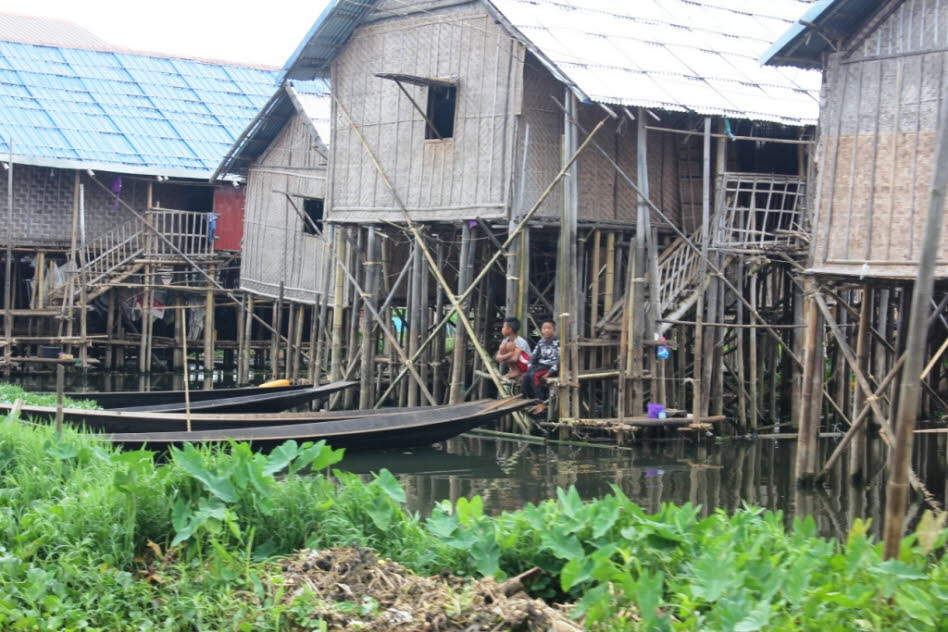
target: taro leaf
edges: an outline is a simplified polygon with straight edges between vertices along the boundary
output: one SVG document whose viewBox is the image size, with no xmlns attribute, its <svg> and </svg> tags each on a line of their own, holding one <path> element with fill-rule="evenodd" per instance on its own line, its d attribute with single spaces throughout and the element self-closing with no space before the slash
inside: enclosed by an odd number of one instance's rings
<svg viewBox="0 0 948 632">
<path fill-rule="evenodd" d="M 916 579 L 925 579 L 927 575 L 910 565 L 896 559 L 889 559 L 868 569 L 873 572 L 880 572 L 886 575 L 899 579 L 909 580 Z"/>
<path fill-rule="evenodd" d="M 448 514 L 442 510 L 436 509 L 429 518 L 426 523 L 428 530 L 434 535 L 440 538 L 445 538 L 449 537 L 454 533 L 458 526 L 457 518 Z"/>
<path fill-rule="evenodd" d="M 267 463 L 263 470 L 263 475 L 271 475 L 284 469 L 295 459 L 299 452 L 297 441 L 291 439 L 285 442 L 270 452 Z"/>
<path fill-rule="evenodd" d="M 470 554 L 475 564 L 476 570 L 483 576 L 488 576 L 495 575 L 499 570 L 499 562 L 500 552 L 492 533 L 483 533 L 474 543 L 470 550 Z"/>
<path fill-rule="evenodd" d="M 383 468 L 378 473 L 373 482 L 393 500 L 399 503 L 404 503 L 406 499 L 404 490 L 396 479 L 389 470 Z"/>
<path fill-rule="evenodd" d="M 941 615 L 937 615 L 938 607 L 933 605 L 933 596 L 928 594 L 917 586 L 910 584 L 901 586 L 895 596 L 896 603 L 904 613 L 934 629 L 936 624 L 936 619 Z"/>
<path fill-rule="evenodd" d="M 582 501 L 575 487 L 571 485 L 568 491 L 564 492 L 561 488 L 557 488 L 557 494 L 563 513 L 570 518 L 575 518 L 578 512 L 582 509 L 583 505 Z"/>
<path fill-rule="evenodd" d="M 550 550 L 557 558 L 569 560 L 584 557 L 584 550 L 579 540 L 575 535 L 567 534 L 551 524 L 548 529 L 541 535 L 541 544 L 542 548 Z"/>
<path fill-rule="evenodd" d="M 692 569 L 695 579 L 692 585 L 692 591 L 695 596 L 713 603 L 726 593 L 729 588 L 735 583 L 733 578 L 734 572 L 732 555 L 715 555 L 705 554 L 692 565 Z"/>
<path fill-rule="evenodd" d="M 190 519 L 192 513 L 188 504 L 180 497 L 175 500 L 172 509 L 172 526 L 177 531 L 183 529 Z"/>
<path fill-rule="evenodd" d="M 325 441 L 322 440 L 314 444 L 304 443 L 299 454 L 291 464 L 288 472 L 292 474 L 297 472 L 308 466 L 315 471 L 321 470 L 337 463 L 341 460 L 344 454 L 344 449 L 334 450 L 327 446 Z"/>
<path fill-rule="evenodd" d="M 769 601 L 762 601 L 755 606 L 748 612 L 746 616 L 737 623 L 734 628 L 734 632 L 755 632 L 765 628 L 771 617 L 771 605 Z"/>
<path fill-rule="evenodd" d="M 562 591 L 568 591 L 575 586 L 592 578 L 592 571 L 595 563 L 591 557 L 578 557 L 569 560 L 562 568 L 560 576 L 560 583 Z"/>
<path fill-rule="evenodd" d="M 47 441 L 44 447 L 46 454 L 58 460 L 66 460 L 77 457 L 78 452 L 76 446 L 71 443 Z"/>
<path fill-rule="evenodd" d="M 617 520 L 619 516 L 620 508 L 617 502 L 613 498 L 613 501 L 603 500 L 599 502 L 592 534 L 595 539 L 601 537 L 610 530 Z"/>
<path fill-rule="evenodd" d="M 184 471 L 203 484 L 208 491 L 225 502 L 235 502 L 237 498 L 236 491 L 229 478 L 216 475 L 204 468 L 200 453 L 190 444 L 185 444 L 184 451 L 171 447 L 174 460 Z"/>
<path fill-rule="evenodd" d="M 386 503 L 378 503 L 367 506 L 366 510 L 376 527 L 384 532 L 392 523 L 393 513 L 390 506 Z"/>
<path fill-rule="evenodd" d="M 644 629 L 650 630 L 659 629 L 667 629 L 668 624 L 667 618 L 660 618 L 658 610 L 663 598 L 663 575 L 659 572 L 653 575 L 645 571 L 635 583 L 635 599 L 641 616 L 645 624 Z"/>
<path fill-rule="evenodd" d="M 927 555 L 935 548 L 948 520 L 948 513 L 944 512 L 939 513 L 938 517 L 930 510 L 925 510 L 916 530 L 916 533 L 920 551 L 923 555 Z"/>
<path fill-rule="evenodd" d="M 469 499 L 462 497 L 457 500 L 456 511 L 459 521 L 464 524 L 480 519 L 483 515 L 483 500 L 480 496 L 476 495 Z"/>
</svg>

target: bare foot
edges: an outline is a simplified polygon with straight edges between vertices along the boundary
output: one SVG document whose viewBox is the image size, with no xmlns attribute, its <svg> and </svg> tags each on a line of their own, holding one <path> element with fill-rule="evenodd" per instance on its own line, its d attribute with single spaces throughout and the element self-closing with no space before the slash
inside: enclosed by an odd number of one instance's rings
<svg viewBox="0 0 948 632">
<path fill-rule="evenodd" d="M 534 415 L 540 415 L 544 413 L 546 409 L 546 404 L 540 403 L 533 408 L 530 412 Z"/>
<path fill-rule="evenodd" d="M 522 374 L 518 371 L 511 370 L 511 371 L 507 373 L 504 377 L 508 379 L 514 380 L 520 378 Z"/>
</svg>

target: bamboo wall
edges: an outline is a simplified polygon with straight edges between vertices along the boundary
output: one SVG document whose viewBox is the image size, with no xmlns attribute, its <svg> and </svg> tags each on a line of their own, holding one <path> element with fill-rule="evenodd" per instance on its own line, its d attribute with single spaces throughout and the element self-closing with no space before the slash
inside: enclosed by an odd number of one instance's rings
<svg viewBox="0 0 948 632">
<path fill-rule="evenodd" d="M 284 128 L 265 153 L 248 171 L 243 254 L 241 262 L 241 288 L 271 298 L 278 298 L 280 282 L 284 282 L 284 297 L 289 300 L 313 303 L 322 290 L 325 260 L 325 241 L 319 236 L 304 234 L 303 221 L 292 204 L 302 211 L 304 198 L 325 198 L 327 162 L 317 147 L 318 139 L 310 123 L 298 113 Z"/>
<path fill-rule="evenodd" d="M 565 116 L 556 102 L 563 103 L 565 87 L 534 57 L 528 54 L 524 69 L 523 119 L 518 133 L 517 157 L 514 165 L 515 181 L 515 207 L 525 212 L 532 206 L 559 171 L 563 160 L 561 145 Z M 617 107 L 619 115 L 615 120 L 610 118 L 595 139 L 605 154 L 594 147 L 589 148 L 578 158 L 579 180 L 578 220 L 615 224 L 635 224 L 637 200 L 635 192 L 612 166 L 613 162 L 633 178 L 637 172 L 636 157 L 636 123 Z M 680 140 L 673 135 L 660 132 L 649 132 L 648 139 L 649 192 L 651 200 L 676 223 L 681 226 L 678 161 Z M 596 105 L 582 105 L 579 111 L 579 123 L 588 133 L 608 113 Z M 562 191 L 558 187 L 541 206 L 537 217 L 558 221 L 562 205 Z M 663 223 L 656 215 L 652 217 L 653 224 L 659 225 Z M 580 140 L 586 136 L 581 131 Z"/>
<path fill-rule="evenodd" d="M 921 232 L 928 206 L 940 96 L 947 77 L 948 4 L 933 0 L 888 3 L 842 51 L 829 56 L 824 77 L 819 173 L 811 267 L 820 273 L 913 279 L 920 250 Z M 948 278 L 948 249 L 943 249 L 936 275 Z"/>
<path fill-rule="evenodd" d="M 41 246 L 62 247 L 70 245 L 73 208 L 76 203 L 75 170 L 14 164 L 13 187 L 13 225 L 7 228 L 17 246 Z M 117 204 L 111 194 L 95 184 L 85 172 L 80 172 L 79 182 L 85 186 L 85 233 L 88 240 L 129 219 L 131 215 Z M 142 212 L 145 208 L 147 184 L 125 176 L 122 181 L 120 198 Z M 99 171 L 96 176 L 99 181 L 112 185 L 117 175 Z M 4 191 L 3 200 L 3 224 L 6 224 L 6 196 Z"/>
<path fill-rule="evenodd" d="M 331 218 L 334 222 L 397 221 L 404 217 L 341 108 L 345 110 L 359 128 L 400 197 L 415 219 L 427 221 L 451 221 L 471 217 L 506 218 L 509 205 L 513 135 L 520 102 L 523 49 L 479 5 L 471 5 L 371 22 L 358 29 L 332 65 L 333 91 L 342 107 L 335 103 L 332 124 Z M 425 140 L 425 120 L 394 81 L 374 76 L 378 73 L 395 73 L 434 79 L 456 80 L 458 88 L 454 138 L 443 140 Z M 427 87 L 403 84 L 421 108 L 426 107 Z"/>
</svg>

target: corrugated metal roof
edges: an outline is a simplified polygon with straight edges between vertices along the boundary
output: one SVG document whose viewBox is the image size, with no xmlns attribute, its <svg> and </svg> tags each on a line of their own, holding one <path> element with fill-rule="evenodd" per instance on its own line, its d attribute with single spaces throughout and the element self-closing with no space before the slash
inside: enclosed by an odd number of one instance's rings
<svg viewBox="0 0 948 632">
<path fill-rule="evenodd" d="M 812 4 L 802 0 L 588 0 L 481 0 L 546 63 L 556 77 L 570 84 L 582 96 L 596 102 L 719 115 L 796 125 L 811 124 L 817 120 L 820 77 L 818 72 L 759 66 L 757 57 Z M 340 50 L 367 11 L 376 3 L 372 0 L 355 3 L 344 0 L 332 0 L 284 68 L 284 77 L 302 79 L 326 75 L 331 59 Z"/>
<path fill-rule="evenodd" d="M 869 18 L 872 13 L 885 5 L 877 0 L 818 0 L 800 19 L 781 35 L 769 49 L 761 56 L 760 61 L 764 64 L 793 66 L 801 68 L 821 68 L 822 54 L 832 46 L 825 35 L 837 37 L 851 33 Z"/>
<path fill-rule="evenodd" d="M 0 40 L 21 42 L 37 44 L 89 48 L 108 48 L 108 43 L 89 31 L 69 21 L 21 15 L 0 13 Z"/>
<path fill-rule="evenodd" d="M 244 175 L 249 166 L 266 150 L 297 112 L 304 114 L 312 124 L 324 146 L 328 144 L 330 135 L 331 100 L 329 83 L 323 79 L 305 82 L 296 82 L 291 85 L 282 85 L 276 90 L 250 123 L 246 127 L 221 160 L 211 178 L 215 179 L 227 175 Z"/>
<path fill-rule="evenodd" d="M 71 168 L 105 169 L 123 172 L 201 178 L 208 178 L 241 131 L 271 95 L 275 85 L 275 73 L 271 70 L 123 52 L 86 50 L 0 41 L 0 157 L 9 153 L 8 139 L 13 141 L 14 162 Z"/>
<path fill-rule="evenodd" d="M 541 59 L 552 65 L 590 100 L 602 103 L 655 108 L 799 125 L 814 123 L 818 117 L 820 76 L 817 72 L 761 67 L 756 61 L 763 50 L 811 5 L 799 0 L 637 0 L 628 3 L 603 0 L 490 0 L 490 4 L 535 47 Z"/>
</svg>

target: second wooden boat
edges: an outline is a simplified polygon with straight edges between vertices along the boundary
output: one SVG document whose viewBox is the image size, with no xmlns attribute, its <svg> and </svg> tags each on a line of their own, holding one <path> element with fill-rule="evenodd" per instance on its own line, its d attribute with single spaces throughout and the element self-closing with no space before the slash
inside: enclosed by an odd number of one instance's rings
<svg viewBox="0 0 948 632">
<path fill-rule="evenodd" d="M 354 450 L 395 448 L 428 445 L 445 440 L 526 407 L 535 402 L 519 397 L 511 397 L 499 400 L 484 400 L 432 409 L 422 409 L 409 412 L 393 412 L 357 418 L 290 425 L 278 425 L 186 432 L 164 432 L 120 433 L 97 435 L 102 439 L 123 445 L 157 447 L 174 444 L 190 443 L 218 443 L 233 440 L 250 442 L 259 447 L 275 445 L 289 440 L 304 441 L 326 440 L 332 447 Z"/>
<path fill-rule="evenodd" d="M 300 389 L 274 391 L 270 389 L 257 389 L 251 394 L 203 400 L 189 403 L 190 412 L 239 413 L 279 412 L 323 398 L 340 391 L 356 386 L 360 382 L 354 381 L 339 381 Z M 186 411 L 186 404 L 183 401 L 158 405 L 151 404 L 110 409 L 119 412 L 162 412 L 173 413 Z"/>
</svg>

